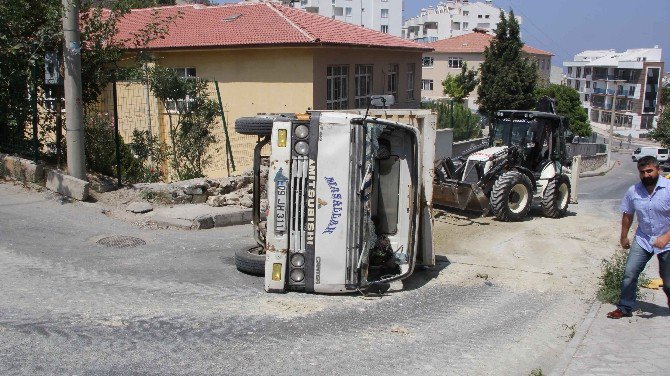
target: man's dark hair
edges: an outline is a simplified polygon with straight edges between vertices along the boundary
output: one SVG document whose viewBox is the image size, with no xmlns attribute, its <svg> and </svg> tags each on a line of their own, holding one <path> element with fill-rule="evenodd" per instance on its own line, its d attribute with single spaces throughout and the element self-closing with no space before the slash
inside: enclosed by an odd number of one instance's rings
<svg viewBox="0 0 670 376">
<path fill-rule="evenodd" d="M 653 165 L 658 168 L 660 165 L 659 161 L 653 156 L 648 155 L 640 158 L 637 162 L 637 166 L 638 168 L 650 165 L 654 164 Z"/>
</svg>

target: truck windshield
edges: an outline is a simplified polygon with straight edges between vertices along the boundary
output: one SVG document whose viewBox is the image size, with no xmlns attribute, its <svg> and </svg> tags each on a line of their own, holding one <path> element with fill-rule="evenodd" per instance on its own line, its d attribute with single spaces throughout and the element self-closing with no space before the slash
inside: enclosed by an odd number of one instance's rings
<svg viewBox="0 0 670 376">
<path fill-rule="evenodd" d="M 492 145 L 497 146 L 506 145 L 504 146 L 520 145 L 523 141 L 527 141 L 532 122 L 522 119 L 514 120 L 502 118 L 496 120 L 494 124 L 492 136 Z"/>
</svg>

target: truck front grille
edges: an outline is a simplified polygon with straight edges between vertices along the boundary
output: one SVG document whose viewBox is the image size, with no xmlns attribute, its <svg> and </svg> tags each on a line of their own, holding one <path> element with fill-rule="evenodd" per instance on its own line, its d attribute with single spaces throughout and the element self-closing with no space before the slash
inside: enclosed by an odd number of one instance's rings
<svg viewBox="0 0 670 376">
<path fill-rule="evenodd" d="M 307 196 L 307 190 L 308 170 L 309 158 L 305 156 L 292 156 L 291 190 L 291 196 L 290 201 L 291 205 L 290 216 L 290 241 L 289 248 L 291 253 L 298 252 L 305 252 L 306 240 L 305 212 Z"/>
</svg>

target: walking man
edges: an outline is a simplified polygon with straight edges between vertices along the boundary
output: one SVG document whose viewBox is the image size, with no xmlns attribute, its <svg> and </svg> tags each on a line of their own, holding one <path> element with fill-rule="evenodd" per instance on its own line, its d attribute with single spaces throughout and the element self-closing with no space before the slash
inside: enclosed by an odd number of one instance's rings
<svg viewBox="0 0 670 376">
<path fill-rule="evenodd" d="M 620 244 L 625 249 L 630 249 L 627 260 L 621 290 L 621 296 L 617 305 L 617 309 L 607 314 L 608 318 L 618 319 L 624 317 L 630 317 L 635 306 L 638 277 L 650 259 L 656 254 L 659 261 L 660 275 L 663 281 L 663 289 L 668 299 L 668 304 L 670 308 L 670 251 L 670 196 L 670 180 L 660 176 L 660 163 L 652 156 L 644 156 L 638 160 L 637 165 L 641 182 L 634 185 L 629 188 L 621 204 L 622 218 Z M 633 242 L 629 241 L 628 234 L 635 215 L 637 216 L 638 226 Z"/>
</svg>

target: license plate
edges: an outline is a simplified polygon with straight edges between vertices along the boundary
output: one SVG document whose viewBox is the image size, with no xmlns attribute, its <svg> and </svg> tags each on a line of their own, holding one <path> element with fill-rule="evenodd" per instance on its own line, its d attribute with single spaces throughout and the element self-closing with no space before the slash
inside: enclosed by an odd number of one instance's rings
<svg viewBox="0 0 670 376">
<path fill-rule="evenodd" d="M 275 232 L 278 233 L 282 232 L 286 232 L 286 216 L 287 194 L 287 182 L 280 180 L 276 181 L 275 204 Z"/>
</svg>

